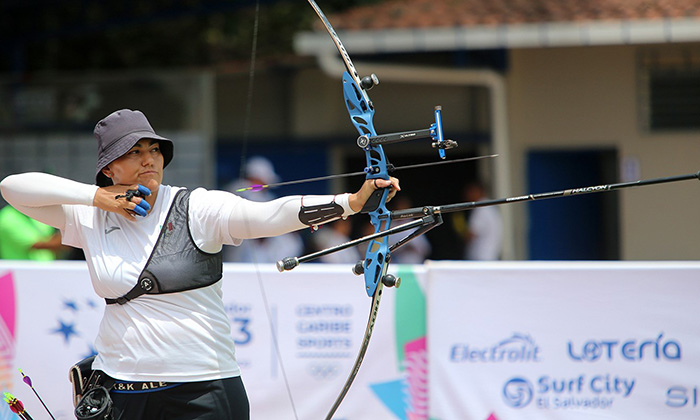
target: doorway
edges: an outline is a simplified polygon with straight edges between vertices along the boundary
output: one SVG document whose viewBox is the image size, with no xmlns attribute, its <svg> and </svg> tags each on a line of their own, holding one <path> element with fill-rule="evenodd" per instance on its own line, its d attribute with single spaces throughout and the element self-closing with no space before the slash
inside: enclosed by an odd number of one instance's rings
<svg viewBox="0 0 700 420">
<path fill-rule="evenodd" d="M 618 192 L 612 191 L 538 201 L 528 203 L 528 242 L 529 260 L 616 260 L 620 258 L 619 241 L 619 216 Z M 537 193 L 614 183 L 617 182 L 618 166 L 618 152 L 613 149 L 587 149 L 583 150 L 544 150 L 530 151 L 527 155 L 527 185 L 529 193 Z"/>
</svg>

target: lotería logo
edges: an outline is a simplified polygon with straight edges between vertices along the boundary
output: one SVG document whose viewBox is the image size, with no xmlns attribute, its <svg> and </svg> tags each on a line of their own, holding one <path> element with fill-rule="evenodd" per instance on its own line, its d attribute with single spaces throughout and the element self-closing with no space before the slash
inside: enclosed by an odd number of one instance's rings
<svg viewBox="0 0 700 420">
<path fill-rule="evenodd" d="M 606 360 L 611 361 L 619 357 L 628 361 L 641 361 L 646 359 L 680 361 L 681 359 L 681 346 L 678 341 L 671 339 L 664 339 L 662 332 L 655 338 L 638 340 L 636 339 L 627 339 L 623 340 L 613 339 L 591 339 L 579 346 L 575 345 L 572 341 L 568 341 L 567 347 L 568 355 L 572 360 L 594 362 L 600 360 Z"/>
<path fill-rule="evenodd" d="M 489 362 L 493 363 L 506 362 L 514 363 L 533 362 L 541 362 L 540 348 L 528 334 L 515 333 L 509 337 L 489 346 L 482 346 L 458 343 L 452 346 L 450 352 L 450 361 L 457 363 L 466 362 L 478 363 L 479 362 Z"/>
<path fill-rule="evenodd" d="M 534 392 L 532 384 L 526 379 L 519 377 L 514 377 L 505 383 L 502 393 L 502 396 L 506 404 L 515 408 L 524 408 L 532 401 Z"/>
</svg>

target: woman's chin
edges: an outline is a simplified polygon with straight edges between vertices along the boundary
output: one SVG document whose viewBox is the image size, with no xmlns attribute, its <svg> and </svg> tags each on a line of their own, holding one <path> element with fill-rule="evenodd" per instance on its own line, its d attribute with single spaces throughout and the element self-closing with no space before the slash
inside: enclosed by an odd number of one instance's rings
<svg viewBox="0 0 700 420">
<path fill-rule="evenodd" d="M 153 192 L 157 191 L 159 187 L 161 184 L 162 179 L 160 177 L 154 176 L 145 176 L 139 178 L 138 183 L 148 188 Z"/>
</svg>

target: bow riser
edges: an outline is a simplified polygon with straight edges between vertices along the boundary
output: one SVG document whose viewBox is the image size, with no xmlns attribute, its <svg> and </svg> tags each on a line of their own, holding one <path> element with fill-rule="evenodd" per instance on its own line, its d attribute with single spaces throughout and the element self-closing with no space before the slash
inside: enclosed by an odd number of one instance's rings
<svg viewBox="0 0 700 420">
<path fill-rule="evenodd" d="M 368 136 L 372 137 L 377 135 L 373 122 L 374 111 L 365 93 L 347 71 L 343 75 L 343 91 L 346 105 L 351 121 L 361 136 Z M 378 283 L 385 274 L 390 256 L 388 237 L 382 237 L 369 243 L 364 262 L 364 277 L 367 295 L 374 296 Z M 369 213 L 370 219 L 376 233 L 389 229 L 391 224 L 390 213 L 385 204 L 390 189 L 382 189 L 376 191 L 365 206 L 363 212 Z M 387 167 L 387 161 L 382 145 L 369 145 L 365 147 L 367 179 L 389 179 Z"/>
</svg>

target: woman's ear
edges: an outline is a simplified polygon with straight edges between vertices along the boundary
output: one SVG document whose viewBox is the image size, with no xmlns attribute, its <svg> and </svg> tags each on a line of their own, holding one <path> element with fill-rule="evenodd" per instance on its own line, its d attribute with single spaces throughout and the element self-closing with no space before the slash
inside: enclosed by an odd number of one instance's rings
<svg viewBox="0 0 700 420">
<path fill-rule="evenodd" d="M 107 166 L 100 171 L 107 177 L 110 178 L 112 177 L 112 173 L 108 166 Z"/>
</svg>

